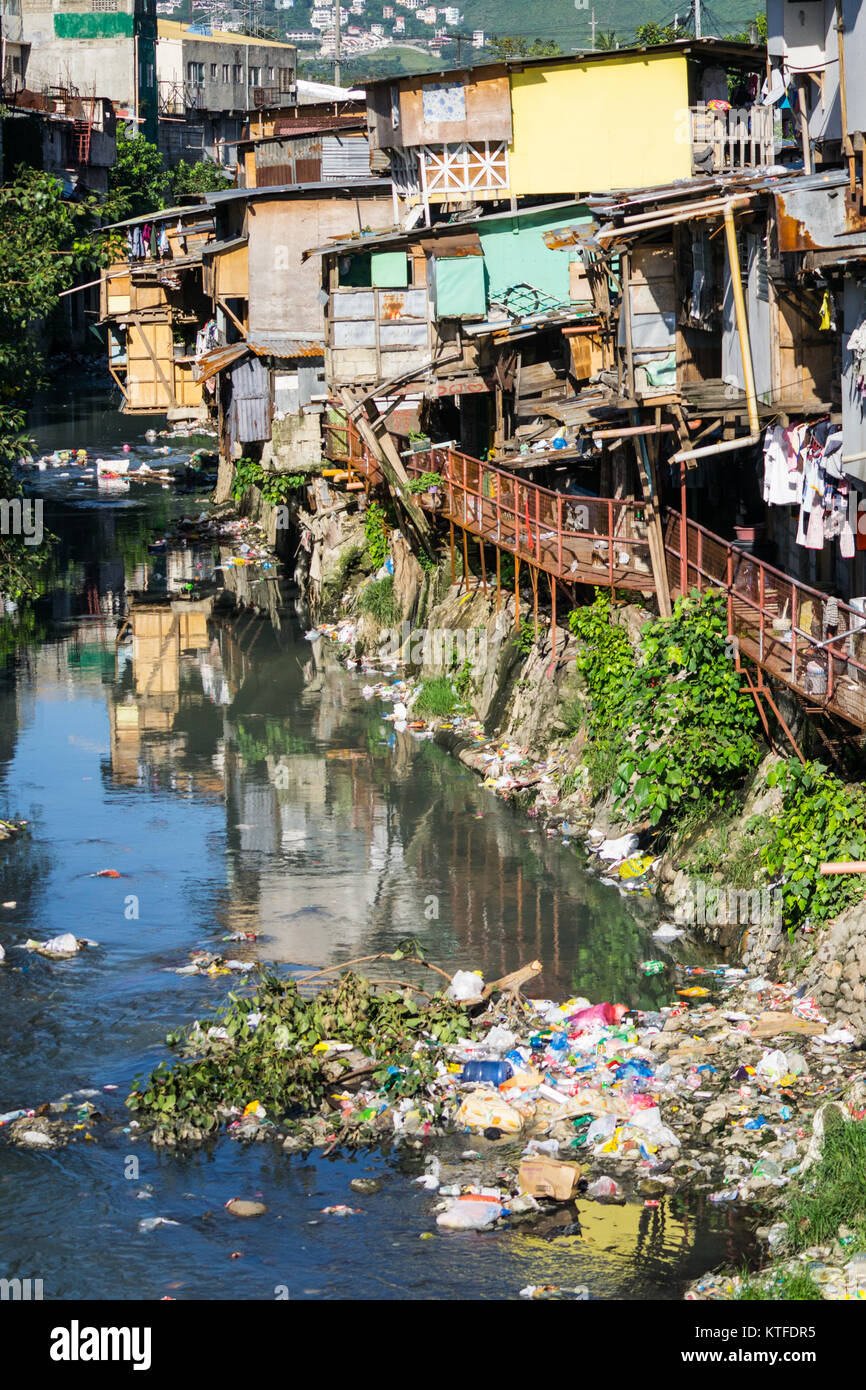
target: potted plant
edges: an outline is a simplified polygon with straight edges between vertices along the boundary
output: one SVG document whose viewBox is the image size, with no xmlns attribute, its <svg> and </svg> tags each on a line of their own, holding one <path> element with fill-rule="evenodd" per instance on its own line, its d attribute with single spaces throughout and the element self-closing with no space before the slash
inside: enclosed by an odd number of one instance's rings
<svg viewBox="0 0 866 1390">
<path fill-rule="evenodd" d="M 445 479 L 440 473 L 428 471 L 410 480 L 407 486 L 407 491 L 414 496 L 423 494 L 431 507 L 435 508 L 439 506 L 441 501 L 441 494 L 440 490 L 445 484 Z"/>
<path fill-rule="evenodd" d="M 409 448 L 410 453 L 419 453 L 426 452 L 430 449 L 432 441 L 429 436 L 421 432 L 410 430 L 408 434 Z"/>
</svg>

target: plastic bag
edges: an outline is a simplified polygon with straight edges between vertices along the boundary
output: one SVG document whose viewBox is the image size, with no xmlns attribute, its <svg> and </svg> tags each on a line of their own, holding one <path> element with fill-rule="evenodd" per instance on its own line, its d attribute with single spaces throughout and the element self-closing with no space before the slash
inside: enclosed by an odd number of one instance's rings
<svg viewBox="0 0 866 1390">
<path fill-rule="evenodd" d="M 773 1084 L 778 1084 L 784 1076 L 788 1075 L 789 1069 L 788 1063 L 785 1053 L 778 1049 L 765 1051 L 756 1068 L 756 1073 L 765 1078 Z"/>
<path fill-rule="evenodd" d="M 483 1130 L 492 1127 L 498 1128 L 505 1133 L 515 1134 L 519 1132 L 522 1126 L 521 1115 L 495 1092 L 479 1089 L 469 1094 L 462 1103 L 457 1113 L 457 1122 L 471 1128 Z"/>
<path fill-rule="evenodd" d="M 483 978 L 474 972 L 466 971 L 457 971 L 453 977 L 449 988 L 446 992 L 448 997 L 459 1003 L 479 1001 L 482 997 L 484 986 Z"/>
<path fill-rule="evenodd" d="M 447 1230 L 481 1230 L 492 1225 L 502 1215 L 503 1209 L 500 1202 L 479 1197 L 459 1198 L 452 1206 L 437 1216 L 437 1226 Z"/>
<path fill-rule="evenodd" d="M 606 1115 L 594 1120 L 589 1127 L 585 1139 L 586 1145 L 590 1146 L 595 1143 L 609 1139 L 616 1129 L 617 1121 L 615 1115 Z"/>
<path fill-rule="evenodd" d="M 627 834 L 617 839 L 605 839 L 599 847 L 598 852 L 599 858 L 608 861 L 615 861 L 625 859 L 634 854 L 639 844 L 639 837 L 634 834 Z"/>
<path fill-rule="evenodd" d="M 601 1176 L 592 1183 L 587 1189 L 586 1196 L 595 1200 L 617 1198 L 621 1196 L 621 1189 L 614 1179 L 607 1176 Z"/>
</svg>

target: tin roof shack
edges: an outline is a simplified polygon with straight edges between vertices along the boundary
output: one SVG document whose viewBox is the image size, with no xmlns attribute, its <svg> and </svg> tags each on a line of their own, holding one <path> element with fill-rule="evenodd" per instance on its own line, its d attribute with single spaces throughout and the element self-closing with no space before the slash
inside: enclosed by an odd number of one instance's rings
<svg viewBox="0 0 866 1390">
<path fill-rule="evenodd" d="M 757 414 L 838 409 L 838 338 L 822 320 L 823 285 L 803 266 L 802 258 L 785 254 L 787 232 L 777 213 L 789 197 L 797 200 L 802 179 L 795 175 L 787 179 L 722 181 L 653 205 L 652 195 L 623 205 L 597 239 L 622 257 L 623 284 L 628 286 L 618 334 L 625 395 L 644 401 L 673 393 L 692 414 L 715 410 L 721 419 L 754 425 L 747 409 L 751 374 Z M 738 320 L 734 276 L 743 285 L 744 317 Z M 825 186 L 820 198 L 832 198 L 837 191 Z M 752 366 L 747 370 L 742 357 L 747 348 Z"/>
<path fill-rule="evenodd" d="M 233 32 L 189 26 L 176 21 L 159 19 L 157 25 L 156 59 L 160 125 L 160 147 L 171 162 L 196 151 L 198 157 L 207 156 L 224 165 L 234 167 L 237 157 L 236 146 L 249 112 L 266 105 L 289 108 L 296 102 L 296 46 Z"/>
<path fill-rule="evenodd" d="M 19 163 L 47 171 L 61 179 L 67 192 L 108 192 L 108 170 L 116 163 L 116 118 L 111 100 L 95 97 L 81 97 L 76 91 L 56 89 L 46 94 L 22 89 L 6 105 L 2 121 L 3 178 L 10 181 Z"/>
<path fill-rule="evenodd" d="M 245 340 L 248 351 L 224 360 L 220 348 L 196 370 L 201 379 L 218 378 L 217 395 L 219 401 L 223 450 L 226 459 L 252 452 L 297 469 L 299 462 L 311 466 L 320 460 L 320 419 L 324 398 L 324 313 L 319 264 L 304 262 L 304 249 L 329 237 L 344 237 L 354 227 L 380 228 L 392 224 L 393 200 L 390 180 L 367 179 L 233 190 L 207 196 L 217 218 L 217 241 L 205 256 L 209 285 L 218 312 L 227 313 L 226 352 L 231 352 L 232 328 L 242 349 Z M 240 301 L 245 280 L 246 304 Z"/>
<path fill-rule="evenodd" d="M 303 127 L 241 141 L 238 146 L 238 186 L 249 188 L 316 182 L 337 182 L 347 179 L 354 180 L 373 177 L 370 167 L 370 152 L 365 120 L 356 118 L 354 124 L 344 123 L 339 127 Z"/>
<path fill-rule="evenodd" d="M 625 292 L 619 311 L 620 432 L 624 438 L 637 429 L 650 458 L 660 466 L 662 493 L 673 508 L 806 583 L 842 598 L 866 594 L 866 576 L 857 525 L 860 491 L 866 492 L 866 421 L 861 402 L 858 334 L 866 318 L 866 234 L 845 232 L 847 174 L 841 169 L 818 174 L 719 181 L 713 186 L 662 190 L 594 205 L 603 224 L 593 233 L 619 271 Z M 680 588 L 688 582 L 682 554 Z M 713 557 L 724 567 L 724 552 Z"/>
<path fill-rule="evenodd" d="M 502 449 L 516 413 L 536 418 L 542 397 L 561 399 L 574 394 L 572 358 L 561 328 L 581 322 L 602 334 L 583 267 L 574 248 L 564 254 L 547 249 L 546 234 L 590 217 L 584 205 L 571 202 L 476 218 L 475 222 L 438 223 L 429 228 L 371 238 L 358 237 L 320 248 L 326 294 L 326 375 L 329 391 L 338 398 L 343 388 L 380 389 L 390 399 L 389 429 L 404 436 L 419 424 L 416 402 L 426 398 L 425 423 L 434 434 L 455 439 L 471 453 L 485 453 L 495 440 Z M 553 410 L 547 413 L 548 433 L 555 434 L 557 417 Z M 590 343 L 582 343 L 587 359 L 585 377 L 590 376 Z M 526 371 L 519 370 L 523 353 Z"/>
<path fill-rule="evenodd" d="M 194 207 L 176 208 L 117 224 L 111 229 L 127 237 L 127 257 L 101 273 L 101 318 L 108 330 L 109 369 L 124 396 L 123 411 L 166 413 L 169 419 L 205 416 L 201 385 L 192 377 L 199 332 L 211 316 L 211 304 L 202 287 L 202 250 L 213 235 L 214 216 L 206 203 Z"/>
<path fill-rule="evenodd" d="M 361 97 L 309 102 L 302 102 L 300 92 L 298 103 L 289 107 L 276 103 L 267 102 L 248 113 L 242 132 L 243 140 L 254 140 L 274 135 L 299 134 L 305 131 L 338 130 L 346 127 L 354 128 L 360 123 L 366 130 L 366 103 Z"/>
<path fill-rule="evenodd" d="M 767 166 L 774 162 L 771 108 L 756 104 L 766 58 L 762 47 L 711 40 L 688 40 L 653 47 L 514 61 L 371 82 L 366 89 L 371 150 L 386 152 L 399 194 L 423 206 L 429 221 L 431 206 L 498 202 L 524 197 L 649 186 L 691 176 L 696 166 L 711 172 L 730 168 Z"/>
</svg>

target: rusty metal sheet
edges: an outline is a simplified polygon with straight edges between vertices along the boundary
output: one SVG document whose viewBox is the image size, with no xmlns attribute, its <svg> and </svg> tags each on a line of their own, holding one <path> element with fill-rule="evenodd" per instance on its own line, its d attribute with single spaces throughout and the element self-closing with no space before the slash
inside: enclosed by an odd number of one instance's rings
<svg viewBox="0 0 866 1390">
<path fill-rule="evenodd" d="M 227 346 L 223 345 L 204 353 L 194 364 L 192 370 L 193 378 L 198 382 L 204 382 L 229 366 L 236 361 L 248 351 L 247 343 L 236 343 Z"/>
<path fill-rule="evenodd" d="M 399 320 L 404 317 L 406 308 L 406 293 L 398 291 L 389 291 L 380 296 L 380 319 L 391 321 Z"/>
<path fill-rule="evenodd" d="M 839 250 L 862 239 L 862 231 L 848 225 L 844 187 L 829 184 L 825 186 L 793 186 L 774 192 L 780 253 L 828 250 Z"/>
</svg>

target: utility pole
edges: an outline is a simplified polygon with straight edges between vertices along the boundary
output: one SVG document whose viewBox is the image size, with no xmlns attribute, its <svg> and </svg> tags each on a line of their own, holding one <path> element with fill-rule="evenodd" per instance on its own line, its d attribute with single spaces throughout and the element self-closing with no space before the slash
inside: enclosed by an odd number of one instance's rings
<svg viewBox="0 0 866 1390">
<path fill-rule="evenodd" d="M 340 10 L 340 6 L 341 0 L 335 0 L 335 48 L 334 71 L 334 82 L 336 87 L 340 86 L 340 79 L 341 75 L 340 62 L 341 21 Z"/>
<path fill-rule="evenodd" d="M 695 38 L 699 40 L 702 36 L 701 25 L 701 19 L 700 0 L 693 0 L 694 8 L 694 24 Z"/>
<path fill-rule="evenodd" d="M 591 51 L 595 52 L 595 44 L 596 24 L 595 9 L 593 8 L 591 12 Z"/>
</svg>

